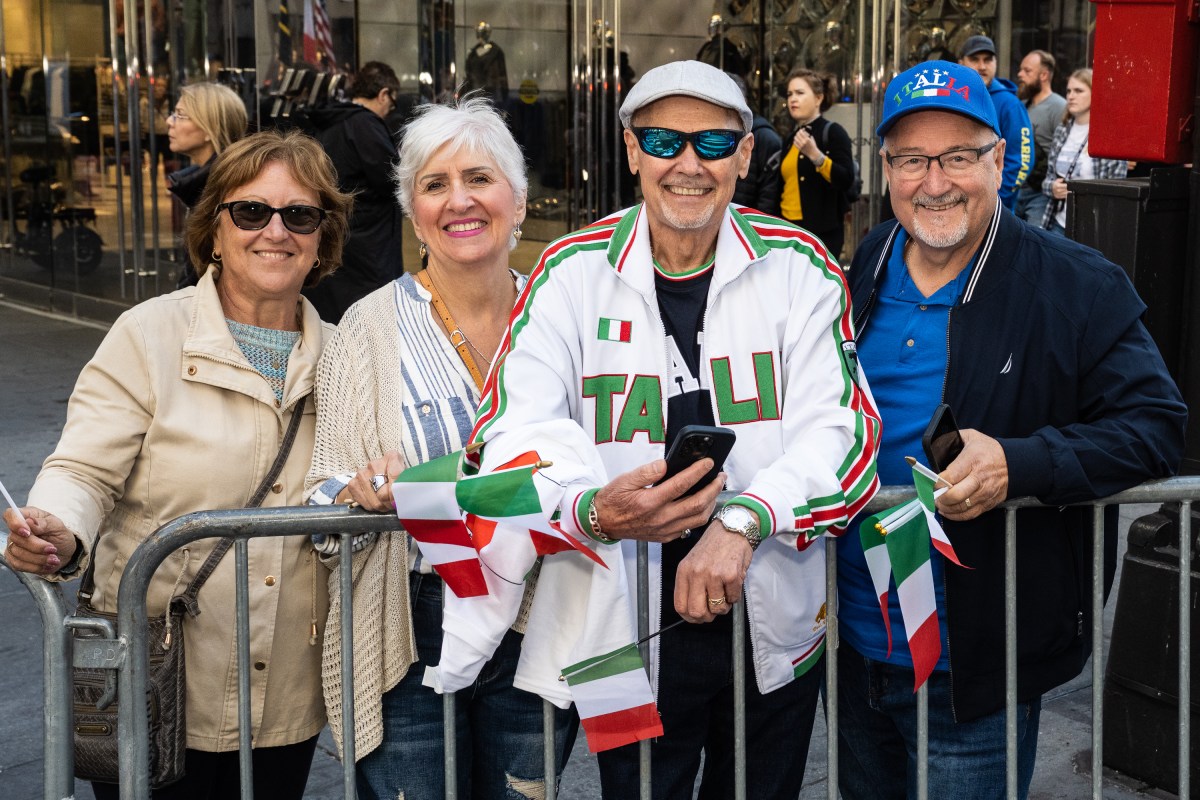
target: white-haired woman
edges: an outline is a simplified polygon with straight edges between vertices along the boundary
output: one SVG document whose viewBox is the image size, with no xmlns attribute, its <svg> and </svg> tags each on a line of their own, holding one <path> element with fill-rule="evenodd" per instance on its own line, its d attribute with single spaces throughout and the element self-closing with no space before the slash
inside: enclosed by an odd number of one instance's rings
<svg viewBox="0 0 1200 800">
<path fill-rule="evenodd" d="M 390 482 L 405 468 L 462 448 L 468 439 L 480 393 L 524 278 L 509 267 L 509 256 L 521 234 L 527 191 L 524 158 L 500 116 L 486 100 L 472 97 L 455 106 L 423 105 L 405 128 L 396 175 L 399 203 L 413 223 L 425 265 L 418 274 L 406 274 L 362 299 L 347 311 L 321 362 L 317 382 L 317 439 L 308 482 L 311 503 L 356 502 L 368 510 L 392 513 Z M 443 697 L 421 684 L 425 667 L 440 662 L 443 584 L 408 536 L 364 536 L 354 542 L 355 722 L 358 791 L 361 798 L 443 798 Z M 463 797 L 499 799 L 519 794 L 538 795 L 543 782 L 542 699 L 512 687 L 522 637 L 519 619 L 473 687 L 457 693 L 458 785 Z M 336 571 L 330 581 L 331 604 L 326 635 L 323 683 L 327 709 L 335 740 L 344 735 L 341 703 L 340 598 Z M 577 730 L 573 712 L 558 711 L 556 738 L 562 768 Z M 316 541 L 331 560 L 337 556 L 337 541 Z"/>
</svg>

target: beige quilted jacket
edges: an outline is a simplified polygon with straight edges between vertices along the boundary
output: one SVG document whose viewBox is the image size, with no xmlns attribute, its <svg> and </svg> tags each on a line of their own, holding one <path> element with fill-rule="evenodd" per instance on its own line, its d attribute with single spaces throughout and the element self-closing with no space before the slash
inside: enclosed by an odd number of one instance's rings
<svg viewBox="0 0 1200 800">
<path fill-rule="evenodd" d="M 207 271 L 197 286 L 147 301 L 121 315 L 81 373 L 70 400 L 66 425 L 54 453 L 46 460 L 29 497 L 29 504 L 56 514 L 83 541 L 96 564 L 94 604 L 103 611 L 114 611 L 121 572 L 137 545 L 166 522 L 193 511 L 244 506 L 274 460 L 295 403 L 311 391 L 326 331 L 314 309 L 303 301 L 302 336 L 291 353 L 281 409 L 268 383 L 248 364 L 227 328 L 211 270 Z M 258 748 L 298 743 L 317 734 L 326 722 L 319 684 L 319 634 L 310 645 L 312 620 L 322 626 L 327 606 L 326 574 L 306 536 L 249 540 L 251 707 L 253 743 Z M 205 751 L 229 751 L 238 748 L 233 552 L 223 559 L 199 594 L 200 616 L 185 621 L 188 747 Z M 157 569 L 148 590 L 148 613 L 162 613 L 176 584 L 187 585 L 217 540 L 202 540 L 172 555 Z M 312 448 L 315 414 L 310 401 L 290 457 L 263 507 L 299 504 Z"/>
</svg>

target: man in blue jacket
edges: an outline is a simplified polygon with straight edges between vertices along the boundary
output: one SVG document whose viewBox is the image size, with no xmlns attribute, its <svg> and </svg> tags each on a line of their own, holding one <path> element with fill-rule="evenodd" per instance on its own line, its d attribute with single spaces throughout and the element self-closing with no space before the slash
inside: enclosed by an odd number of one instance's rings
<svg viewBox="0 0 1200 800">
<path fill-rule="evenodd" d="M 964 570 L 930 549 L 942 655 L 929 680 L 929 797 L 1003 798 L 1005 789 L 1004 512 L 996 507 L 1009 497 L 1033 496 L 1050 507 L 1022 510 L 1017 517 L 1017 714 L 1019 794 L 1025 798 L 1032 775 L 1042 694 L 1079 674 L 1090 652 L 1091 508 L 1057 506 L 1102 497 L 1175 471 L 1182 455 L 1186 408 L 1140 318 L 1146 309 L 1122 270 L 1089 248 L 1029 226 L 1000 206 L 997 194 L 1007 150 L 993 106 L 978 75 L 968 67 L 927 61 L 894 78 L 884 95 L 880 154 L 896 220 L 880 224 L 860 243 L 849 271 L 859 362 L 872 385 L 883 425 L 877 471 L 882 484 L 912 484 L 904 457 L 921 455 L 921 435 L 938 403 L 949 403 L 962 427 L 963 451 L 941 473 L 953 485 L 936 504 Z M 858 536 L 838 539 L 840 771 L 841 792 L 849 800 L 903 798 L 916 781 L 916 701 L 914 675 L 896 590 L 888 594 L 892 650 Z M 1105 515 L 1106 585 L 1115 566 L 1116 507 Z"/>
<path fill-rule="evenodd" d="M 966 40 L 959 63 L 972 68 L 980 75 L 993 102 L 1001 136 L 1006 142 L 1004 165 L 1000 194 L 1002 204 L 1011 211 L 1015 209 L 1019 191 L 1024 185 L 1034 165 L 1034 150 L 1033 129 L 1028 113 L 1018 95 L 1017 86 L 1010 81 L 996 77 L 997 67 L 996 48 L 989 36 L 975 35 Z"/>
</svg>

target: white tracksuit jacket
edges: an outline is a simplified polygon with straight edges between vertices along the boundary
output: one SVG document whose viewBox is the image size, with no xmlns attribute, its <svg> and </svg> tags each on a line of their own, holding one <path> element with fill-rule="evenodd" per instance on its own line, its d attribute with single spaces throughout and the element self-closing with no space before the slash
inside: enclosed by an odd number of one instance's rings
<svg viewBox="0 0 1200 800">
<path fill-rule="evenodd" d="M 824 547 L 807 547 L 823 533 L 840 534 L 878 488 L 874 464 L 880 425 L 866 381 L 857 372 L 848 292 L 841 270 L 814 236 L 778 219 L 731 207 L 722 221 L 701 341 L 700 383 L 711 391 L 715 423 L 735 429 L 737 441 L 725 465 L 728 486 L 760 519 L 764 541 L 752 557 L 744 592 L 759 691 L 770 692 L 804 673 L 822 654 L 825 628 Z M 508 334 L 486 386 L 472 439 L 484 442 L 483 472 L 531 449 L 555 464 L 541 472 L 565 486 L 559 506 L 564 528 L 586 539 L 589 495 L 617 475 L 664 456 L 669 365 L 667 341 L 656 298 L 647 218 L 642 206 L 634 206 L 549 245 L 517 303 Z M 532 608 L 516 685 L 563 705 L 570 695 L 558 676 L 562 666 L 631 642 L 636 601 L 635 542 L 626 540 L 619 545 L 624 560 L 612 558 L 618 546 L 591 542 L 612 569 L 566 554 L 545 558 Z M 659 627 L 661 545 L 651 544 L 651 631 Z"/>
</svg>

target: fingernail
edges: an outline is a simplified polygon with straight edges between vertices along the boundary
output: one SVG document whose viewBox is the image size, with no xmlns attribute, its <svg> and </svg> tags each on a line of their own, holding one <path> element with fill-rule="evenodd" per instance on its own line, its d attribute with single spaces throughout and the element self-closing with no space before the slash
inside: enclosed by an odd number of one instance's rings
<svg viewBox="0 0 1200 800">
<path fill-rule="evenodd" d="M 46 562 L 51 566 L 56 567 L 60 565 L 60 561 L 56 555 L 50 555 Z"/>
<path fill-rule="evenodd" d="M 28 528 L 21 528 L 17 530 L 17 534 L 23 537 L 27 538 L 32 534 Z"/>
<path fill-rule="evenodd" d="M 52 545 L 48 545 L 44 551 L 45 554 L 52 556 L 56 555 L 57 551 L 56 547 Z"/>
</svg>

